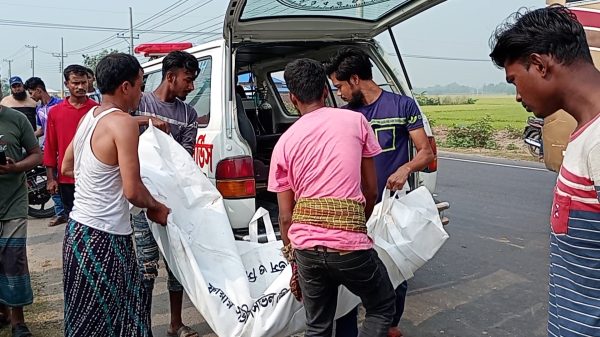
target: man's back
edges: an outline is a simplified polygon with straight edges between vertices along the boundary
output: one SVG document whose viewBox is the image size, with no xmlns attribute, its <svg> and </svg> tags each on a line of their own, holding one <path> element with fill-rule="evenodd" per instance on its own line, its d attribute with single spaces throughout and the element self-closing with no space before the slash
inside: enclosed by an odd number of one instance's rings
<svg viewBox="0 0 600 337">
<path fill-rule="evenodd" d="M 306 198 L 326 198 L 347 199 L 361 202 L 365 200 L 361 190 L 361 163 L 362 157 L 370 157 L 380 152 L 380 148 L 373 137 L 369 137 L 370 126 L 361 114 L 348 110 L 324 107 L 301 117 L 295 124 L 286 131 L 274 149 L 272 162 L 276 162 L 278 167 L 272 167 L 269 182 L 269 189 L 276 192 L 291 189 L 295 192 L 295 199 Z"/>
</svg>

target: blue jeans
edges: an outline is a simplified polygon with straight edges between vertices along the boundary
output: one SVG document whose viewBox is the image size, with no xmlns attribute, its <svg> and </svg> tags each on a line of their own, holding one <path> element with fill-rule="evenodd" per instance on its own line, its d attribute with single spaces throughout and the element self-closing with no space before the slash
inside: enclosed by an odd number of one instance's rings
<svg viewBox="0 0 600 337">
<path fill-rule="evenodd" d="M 65 216 L 64 207 L 59 193 L 51 195 L 52 201 L 53 199 L 54 205 L 55 215 L 58 217 L 63 217 Z"/>
<path fill-rule="evenodd" d="M 336 320 L 336 337 L 354 337 L 358 336 L 358 307 L 355 307 L 352 311 Z M 404 310 L 407 291 L 407 281 L 403 281 L 395 290 L 396 297 L 395 301 L 396 305 L 396 311 L 391 326 L 394 327 L 398 326 Z"/>
<path fill-rule="evenodd" d="M 136 246 L 136 250 L 139 268 L 143 278 L 143 284 L 151 295 L 153 289 L 155 280 L 158 275 L 159 248 L 152 234 L 144 212 L 142 212 L 137 215 L 132 216 L 131 220 L 134 231 L 134 235 Z M 183 292 L 183 287 L 174 276 L 165 261 L 165 266 L 168 274 L 167 285 L 169 292 Z"/>
<path fill-rule="evenodd" d="M 386 336 L 393 319 L 395 308 L 395 294 L 385 267 L 374 249 L 356 251 L 346 254 L 342 254 L 335 252 L 326 252 L 311 250 L 296 250 L 295 252 L 298 269 L 298 277 L 303 299 L 306 314 L 307 326 L 305 337 L 317 337 L 331 336 L 333 328 L 333 323 L 337 302 L 338 286 L 343 285 L 354 294 L 360 297 L 366 312 L 365 320 L 360 331 L 359 337 L 379 337 Z"/>
</svg>

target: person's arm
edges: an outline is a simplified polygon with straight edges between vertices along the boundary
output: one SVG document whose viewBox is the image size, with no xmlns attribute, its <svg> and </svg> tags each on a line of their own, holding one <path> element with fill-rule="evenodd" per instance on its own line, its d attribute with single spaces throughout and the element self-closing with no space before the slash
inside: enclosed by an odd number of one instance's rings
<svg viewBox="0 0 600 337">
<path fill-rule="evenodd" d="M 139 126 L 148 126 L 151 119 L 153 126 L 159 129 L 168 134 L 170 132 L 170 128 L 168 123 L 159 119 L 155 117 L 149 116 L 132 116 L 132 117 L 136 122 Z"/>
<path fill-rule="evenodd" d="M 188 113 L 188 120 L 186 121 L 187 125 L 181 129 L 182 145 L 193 157 L 195 147 L 198 129 L 195 124 L 196 124 L 196 120 L 197 114 L 195 109 L 189 106 L 186 107 L 190 110 Z"/>
<path fill-rule="evenodd" d="M 149 219 L 162 225 L 166 225 L 169 210 L 166 206 L 154 199 L 143 183 L 140 176 L 140 169 L 138 153 L 138 147 L 139 139 L 137 123 L 132 119 L 127 117 L 117 119 L 115 123 L 119 125 L 120 129 L 113 129 L 115 144 L 117 148 L 117 153 L 118 163 L 123 183 L 123 191 L 124 195 L 134 206 L 147 209 L 146 213 Z"/>
<path fill-rule="evenodd" d="M 401 190 L 408 179 L 408 178 L 413 172 L 417 172 L 423 169 L 435 158 L 426 133 L 425 132 L 424 128 L 420 128 L 409 131 L 410 137 L 417 150 L 417 153 L 413 159 L 400 167 L 388 178 L 387 187 L 391 190 Z"/>
<path fill-rule="evenodd" d="M 409 136 L 417 150 L 417 153 L 413 159 L 398 168 L 388 179 L 386 184 L 387 188 L 393 191 L 402 189 L 411 174 L 419 171 L 426 167 L 434 158 L 433 152 L 429 143 L 427 135 L 424 129 L 423 118 L 422 114 L 418 106 L 414 100 L 410 98 L 405 98 L 402 103 L 399 103 L 398 110 L 398 116 L 407 120 L 406 127 L 409 132 Z M 408 149 L 410 152 L 412 149 Z"/>
<path fill-rule="evenodd" d="M 287 233 L 292 222 L 293 211 L 295 204 L 295 194 L 290 183 L 288 173 L 288 163 L 286 159 L 284 147 L 285 147 L 285 139 L 283 136 L 276 145 L 272 153 L 268 179 L 268 191 L 277 193 L 279 213 L 279 221 L 281 236 L 285 246 L 289 245 L 290 243 Z"/>
<path fill-rule="evenodd" d="M 68 177 L 74 178 L 74 159 L 73 142 L 71 142 L 68 147 L 65 153 L 61 167 L 61 175 Z"/>
<path fill-rule="evenodd" d="M 288 236 L 288 232 L 291 225 L 292 221 L 293 210 L 295 206 L 294 192 L 291 190 L 281 192 L 277 193 L 277 197 L 279 210 L 279 222 L 281 237 L 285 246 L 290 243 Z"/>
<path fill-rule="evenodd" d="M 54 117 L 56 114 L 56 110 L 54 114 L 48 114 L 47 124 L 46 125 L 46 136 L 44 146 L 43 164 L 46 166 L 47 178 L 47 190 L 52 194 L 58 194 L 58 184 L 56 178 L 57 156 L 58 156 L 56 126 Z"/>
<path fill-rule="evenodd" d="M 25 158 L 17 162 L 13 158 L 7 157 L 7 161 L 5 165 L 0 165 L 0 174 L 6 174 L 26 172 L 41 164 L 42 160 L 42 154 L 32 128 L 28 120 L 23 117 L 19 126 L 19 142 L 26 151 L 27 154 Z"/>
<path fill-rule="evenodd" d="M 0 175 L 5 174 L 26 172 L 41 164 L 42 162 L 42 153 L 39 147 L 35 147 L 27 151 L 27 156 L 22 160 L 16 163 L 13 158 L 7 157 L 7 165 L 0 165 Z"/>
<path fill-rule="evenodd" d="M 35 134 L 36 138 L 39 138 L 44 135 L 44 131 L 42 126 L 41 121 L 39 114 L 40 113 L 36 111 L 36 123 L 39 127 L 34 132 L 34 136 Z"/>
<path fill-rule="evenodd" d="M 377 198 L 378 194 L 377 185 L 377 179 L 375 163 L 373 157 L 363 157 L 361 163 L 361 183 L 363 195 L 364 195 L 366 200 L 365 207 L 365 214 L 367 221 L 372 214 Z"/>
</svg>

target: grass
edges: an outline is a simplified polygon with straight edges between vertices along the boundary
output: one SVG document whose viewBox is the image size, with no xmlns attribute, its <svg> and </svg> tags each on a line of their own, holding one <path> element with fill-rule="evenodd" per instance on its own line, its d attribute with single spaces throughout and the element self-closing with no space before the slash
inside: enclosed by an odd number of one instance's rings
<svg viewBox="0 0 600 337">
<path fill-rule="evenodd" d="M 527 117 L 531 115 L 522 107 L 520 103 L 516 102 L 514 96 L 474 96 L 478 101 L 474 104 L 459 105 L 425 106 L 422 107 L 424 114 L 432 121 L 435 126 L 445 126 L 449 127 L 455 124 L 460 125 L 466 125 L 477 121 L 489 114 L 492 118 L 492 126 L 497 130 L 502 130 L 509 126 L 520 128 L 524 127 L 526 123 Z"/>
</svg>

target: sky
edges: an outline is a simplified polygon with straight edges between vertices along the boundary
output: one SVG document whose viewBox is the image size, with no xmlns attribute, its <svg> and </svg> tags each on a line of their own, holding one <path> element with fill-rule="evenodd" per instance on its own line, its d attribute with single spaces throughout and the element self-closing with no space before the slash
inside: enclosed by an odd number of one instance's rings
<svg viewBox="0 0 600 337">
<path fill-rule="evenodd" d="M 83 6 L 72 6 L 76 2 L 66 0 L 14 2 L 0 0 L 0 37 L 0 60 L 12 59 L 12 74 L 21 76 L 25 80 L 32 75 L 31 63 L 32 50 L 25 45 L 35 46 L 35 75 L 41 77 L 49 88 L 59 90 L 62 78 L 59 69 L 59 59 L 51 54 L 60 54 L 61 38 L 64 37 L 65 65 L 83 62 L 82 54 L 98 52 L 104 48 L 111 48 L 128 51 L 128 39 L 117 38 L 117 32 L 87 30 L 70 28 L 66 29 L 5 25 L 7 20 L 49 23 L 63 25 L 91 26 L 95 29 L 122 28 L 125 33 L 129 26 L 129 7 L 132 7 L 134 27 L 143 31 L 134 33 L 140 37 L 134 40 L 135 45 L 146 42 L 187 41 L 196 44 L 220 37 L 222 33 L 223 15 L 229 0 L 108 0 L 88 2 L 77 2 Z M 438 84 L 443 85 L 454 82 L 475 87 L 504 81 L 504 72 L 496 68 L 489 59 L 489 38 L 496 26 L 521 7 L 539 8 L 545 5 L 545 0 L 446 0 L 445 2 L 396 26 L 394 31 L 411 80 L 414 87 L 424 87 Z M 0 77 L 8 77 L 8 62 L 1 61 L 0 66 Z M 204 31 L 205 35 L 178 33 L 183 31 Z M 159 30 L 163 33 L 146 32 L 142 30 Z M 463 60 L 446 60 L 442 58 L 451 58 Z"/>
</svg>

